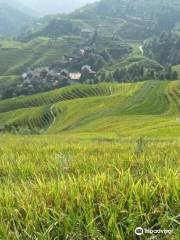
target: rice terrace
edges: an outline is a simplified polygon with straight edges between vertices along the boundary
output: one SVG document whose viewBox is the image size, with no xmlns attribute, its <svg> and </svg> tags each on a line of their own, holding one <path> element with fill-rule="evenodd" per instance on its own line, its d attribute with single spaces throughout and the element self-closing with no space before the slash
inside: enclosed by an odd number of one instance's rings
<svg viewBox="0 0 180 240">
<path fill-rule="evenodd" d="M 180 240 L 180 79 L 180 3 L 176 0 L 151 0 L 108 0 L 95 1 L 85 0 L 72 4 L 73 0 L 64 1 L 59 6 L 56 0 L 52 4 L 45 0 L 35 3 L 28 1 L 9 1 L 0 0 L 0 240 L 162 240 Z"/>
<path fill-rule="evenodd" d="M 180 118 L 179 111 L 180 103 L 179 99 L 180 87 L 180 81 L 172 82 L 143 82 L 135 84 L 107 84 L 77 87 L 71 87 L 29 97 L 22 97 L 0 102 L 0 123 L 7 122 L 7 128 L 35 129 L 40 135 L 26 136 L 12 136 L 4 133 L 1 137 L 1 229 L 2 235 L 18 239 L 66 239 L 81 239 L 83 235 L 88 239 L 122 239 L 133 238 L 133 230 L 137 226 L 147 227 L 152 226 L 164 229 L 174 229 L 174 236 L 170 239 L 178 239 L 178 219 L 175 212 L 179 209 L 179 174 L 177 170 L 180 150 L 179 145 Z M 160 217 L 163 211 L 165 216 Z M 52 116 L 51 108 L 54 113 Z"/>
</svg>

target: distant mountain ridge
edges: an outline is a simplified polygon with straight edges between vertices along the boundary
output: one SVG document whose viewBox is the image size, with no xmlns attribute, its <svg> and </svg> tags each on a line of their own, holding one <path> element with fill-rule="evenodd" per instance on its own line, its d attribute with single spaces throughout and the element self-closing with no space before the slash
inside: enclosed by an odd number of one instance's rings
<svg viewBox="0 0 180 240">
<path fill-rule="evenodd" d="M 72 17 L 80 19 L 86 20 L 86 18 L 91 19 L 95 18 L 97 19 L 111 18 L 122 19 L 123 24 L 119 26 L 119 30 L 117 31 L 123 38 L 132 39 L 136 39 L 141 40 L 151 36 L 160 32 L 170 30 L 175 27 L 178 21 L 180 21 L 180 1 L 176 0 L 169 1 L 169 0 L 115 0 L 103 0 L 89 6 L 83 8 L 73 13 Z"/>
<path fill-rule="evenodd" d="M 23 28 L 27 26 L 32 23 L 32 17 L 27 12 L 26 14 L 24 10 L 19 10 L 21 9 L 20 5 L 18 5 L 18 2 L 12 1 L 11 1 L 7 3 L 4 1 L 0 1 L 0 36 L 11 37 L 18 36 Z M 23 9 L 23 5 L 22 8 Z"/>
<path fill-rule="evenodd" d="M 7 6 L 12 7 L 22 12 L 23 12 L 28 15 L 31 16 L 37 15 L 37 11 L 36 11 L 33 9 L 27 6 L 24 2 L 24 0 L 23 1 L 19 0 L 8 0 L 8 3 L 7 0 L 0 0 L 0 5 L 4 5 L 3 4 Z"/>
<path fill-rule="evenodd" d="M 158 34 L 163 31 L 168 31 L 176 27 L 176 23 L 180 21 L 180 2 L 177 0 L 173 0 L 170 2 L 167 0 L 151 0 L 153 1 L 145 0 L 102 0 L 85 6 L 67 15 L 54 15 L 47 22 L 47 18 L 42 19 L 38 29 L 36 27 L 36 34 L 33 33 L 34 36 L 51 36 L 52 31 L 54 28 L 54 33 L 57 28 L 62 29 L 60 25 L 64 24 L 63 20 L 69 20 L 77 26 L 77 24 L 86 28 L 94 28 L 94 30 L 102 28 L 102 31 L 108 32 L 112 34 L 116 34 L 122 38 L 132 40 L 141 40 L 141 41 Z M 56 35 L 61 36 L 62 34 L 57 31 Z"/>
<path fill-rule="evenodd" d="M 89 4 L 96 1 L 97 0 L 40 0 L 36 1 L 36 0 L 27 1 L 23 0 L 19 0 L 19 2 L 28 5 L 26 6 L 34 10 L 39 12 L 40 16 L 50 15 L 60 13 L 69 13 L 80 7 L 81 7 L 84 5 Z"/>
</svg>

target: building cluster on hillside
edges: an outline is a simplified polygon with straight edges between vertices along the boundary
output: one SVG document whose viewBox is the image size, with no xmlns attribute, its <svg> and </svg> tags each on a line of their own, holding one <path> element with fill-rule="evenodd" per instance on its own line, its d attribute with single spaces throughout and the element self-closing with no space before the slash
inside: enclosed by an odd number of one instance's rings
<svg viewBox="0 0 180 240">
<path fill-rule="evenodd" d="M 24 72 L 22 74 L 17 84 L 12 87 L 7 89 L 0 97 L 4 99 L 6 98 L 19 96 L 22 95 L 30 95 L 35 93 L 47 91 L 67 86 L 72 84 L 81 83 L 90 83 L 94 81 L 97 76 L 97 72 L 93 70 L 89 63 L 88 58 L 92 51 L 89 47 L 84 47 L 79 49 L 76 53 L 72 54 L 72 56 L 65 56 L 61 60 L 57 61 L 46 67 L 41 66 L 33 69 L 28 69 Z"/>
<path fill-rule="evenodd" d="M 79 52 L 71 56 L 64 56 L 64 61 L 60 61 L 55 63 L 48 67 L 39 67 L 34 69 L 30 69 L 23 73 L 21 77 L 21 83 L 17 87 L 17 92 L 21 92 L 30 93 L 49 90 L 60 87 L 63 87 L 72 84 L 86 82 L 87 79 L 94 79 L 96 76 L 96 72 L 92 70 L 92 66 L 85 64 L 88 57 L 92 50 L 89 47 L 79 48 Z"/>
<path fill-rule="evenodd" d="M 21 85 L 20 83 L 18 86 L 20 88 L 26 87 L 31 88 L 35 88 L 39 86 L 43 87 L 43 86 L 47 85 L 49 88 L 60 87 L 62 86 L 64 82 L 69 81 L 70 84 L 70 80 L 80 80 L 81 76 L 81 73 L 79 72 L 69 72 L 68 70 L 64 69 L 63 68 L 60 72 L 56 72 L 56 71 L 51 69 L 48 67 L 40 67 L 33 70 L 29 70 L 21 75 L 22 79 Z"/>
<path fill-rule="evenodd" d="M 91 69 L 91 66 L 87 65 L 83 65 L 80 71 L 69 71 L 66 69 L 62 69 L 61 71 L 57 71 L 52 69 L 48 67 L 39 67 L 34 69 L 30 69 L 25 72 L 21 75 L 21 81 L 17 86 L 14 92 L 14 96 L 22 95 L 31 94 L 38 92 L 46 91 L 61 87 L 62 87 L 77 83 L 81 83 L 87 79 L 88 78 L 92 78 L 96 76 L 96 72 Z"/>
</svg>

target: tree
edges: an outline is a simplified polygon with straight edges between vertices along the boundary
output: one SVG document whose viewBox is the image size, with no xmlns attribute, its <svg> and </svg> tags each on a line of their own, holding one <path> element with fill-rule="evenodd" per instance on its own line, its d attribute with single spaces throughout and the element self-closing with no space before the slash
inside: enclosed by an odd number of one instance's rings
<svg viewBox="0 0 180 240">
<path fill-rule="evenodd" d="M 172 71 L 171 79 L 173 80 L 177 80 L 178 78 L 178 73 L 176 71 Z"/>
<path fill-rule="evenodd" d="M 106 62 L 111 63 L 112 62 L 112 58 L 108 51 L 106 50 L 104 50 L 101 54 L 102 58 L 103 57 Z"/>
<path fill-rule="evenodd" d="M 105 82 L 106 80 L 106 73 L 104 72 L 102 72 L 100 76 L 100 82 Z"/>
<path fill-rule="evenodd" d="M 152 79 L 150 80 L 155 79 L 155 73 L 152 69 L 148 69 L 147 72 L 146 76 L 144 77 L 147 79 Z"/>
<path fill-rule="evenodd" d="M 111 72 L 107 74 L 106 79 L 107 82 L 114 82 L 114 80 L 112 72 Z"/>
<path fill-rule="evenodd" d="M 118 68 L 114 71 L 113 76 L 113 77 L 115 81 L 119 81 L 120 71 Z"/>
<path fill-rule="evenodd" d="M 99 71 L 106 63 L 103 57 L 101 56 L 99 57 L 98 58 L 96 62 L 95 61 L 94 67 L 95 71 Z"/>
</svg>

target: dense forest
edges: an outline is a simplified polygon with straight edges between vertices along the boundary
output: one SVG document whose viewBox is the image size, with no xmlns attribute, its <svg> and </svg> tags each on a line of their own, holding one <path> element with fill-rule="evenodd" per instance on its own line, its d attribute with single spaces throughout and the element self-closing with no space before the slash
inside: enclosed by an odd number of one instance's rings
<svg viewBox="0 0 180 240">
<path fill-rule="evenodd" d="M 154 59 L 163 65 L 167 66 L 169 64 L 175 65 L 180 64 L 180 35 L 176 33 L 172 32 L 162 32 L 159 37 L 154 37 L 151 39 L 145 42 L 144 47 L 144 54 L 148 57 Z"/>
</svg>

